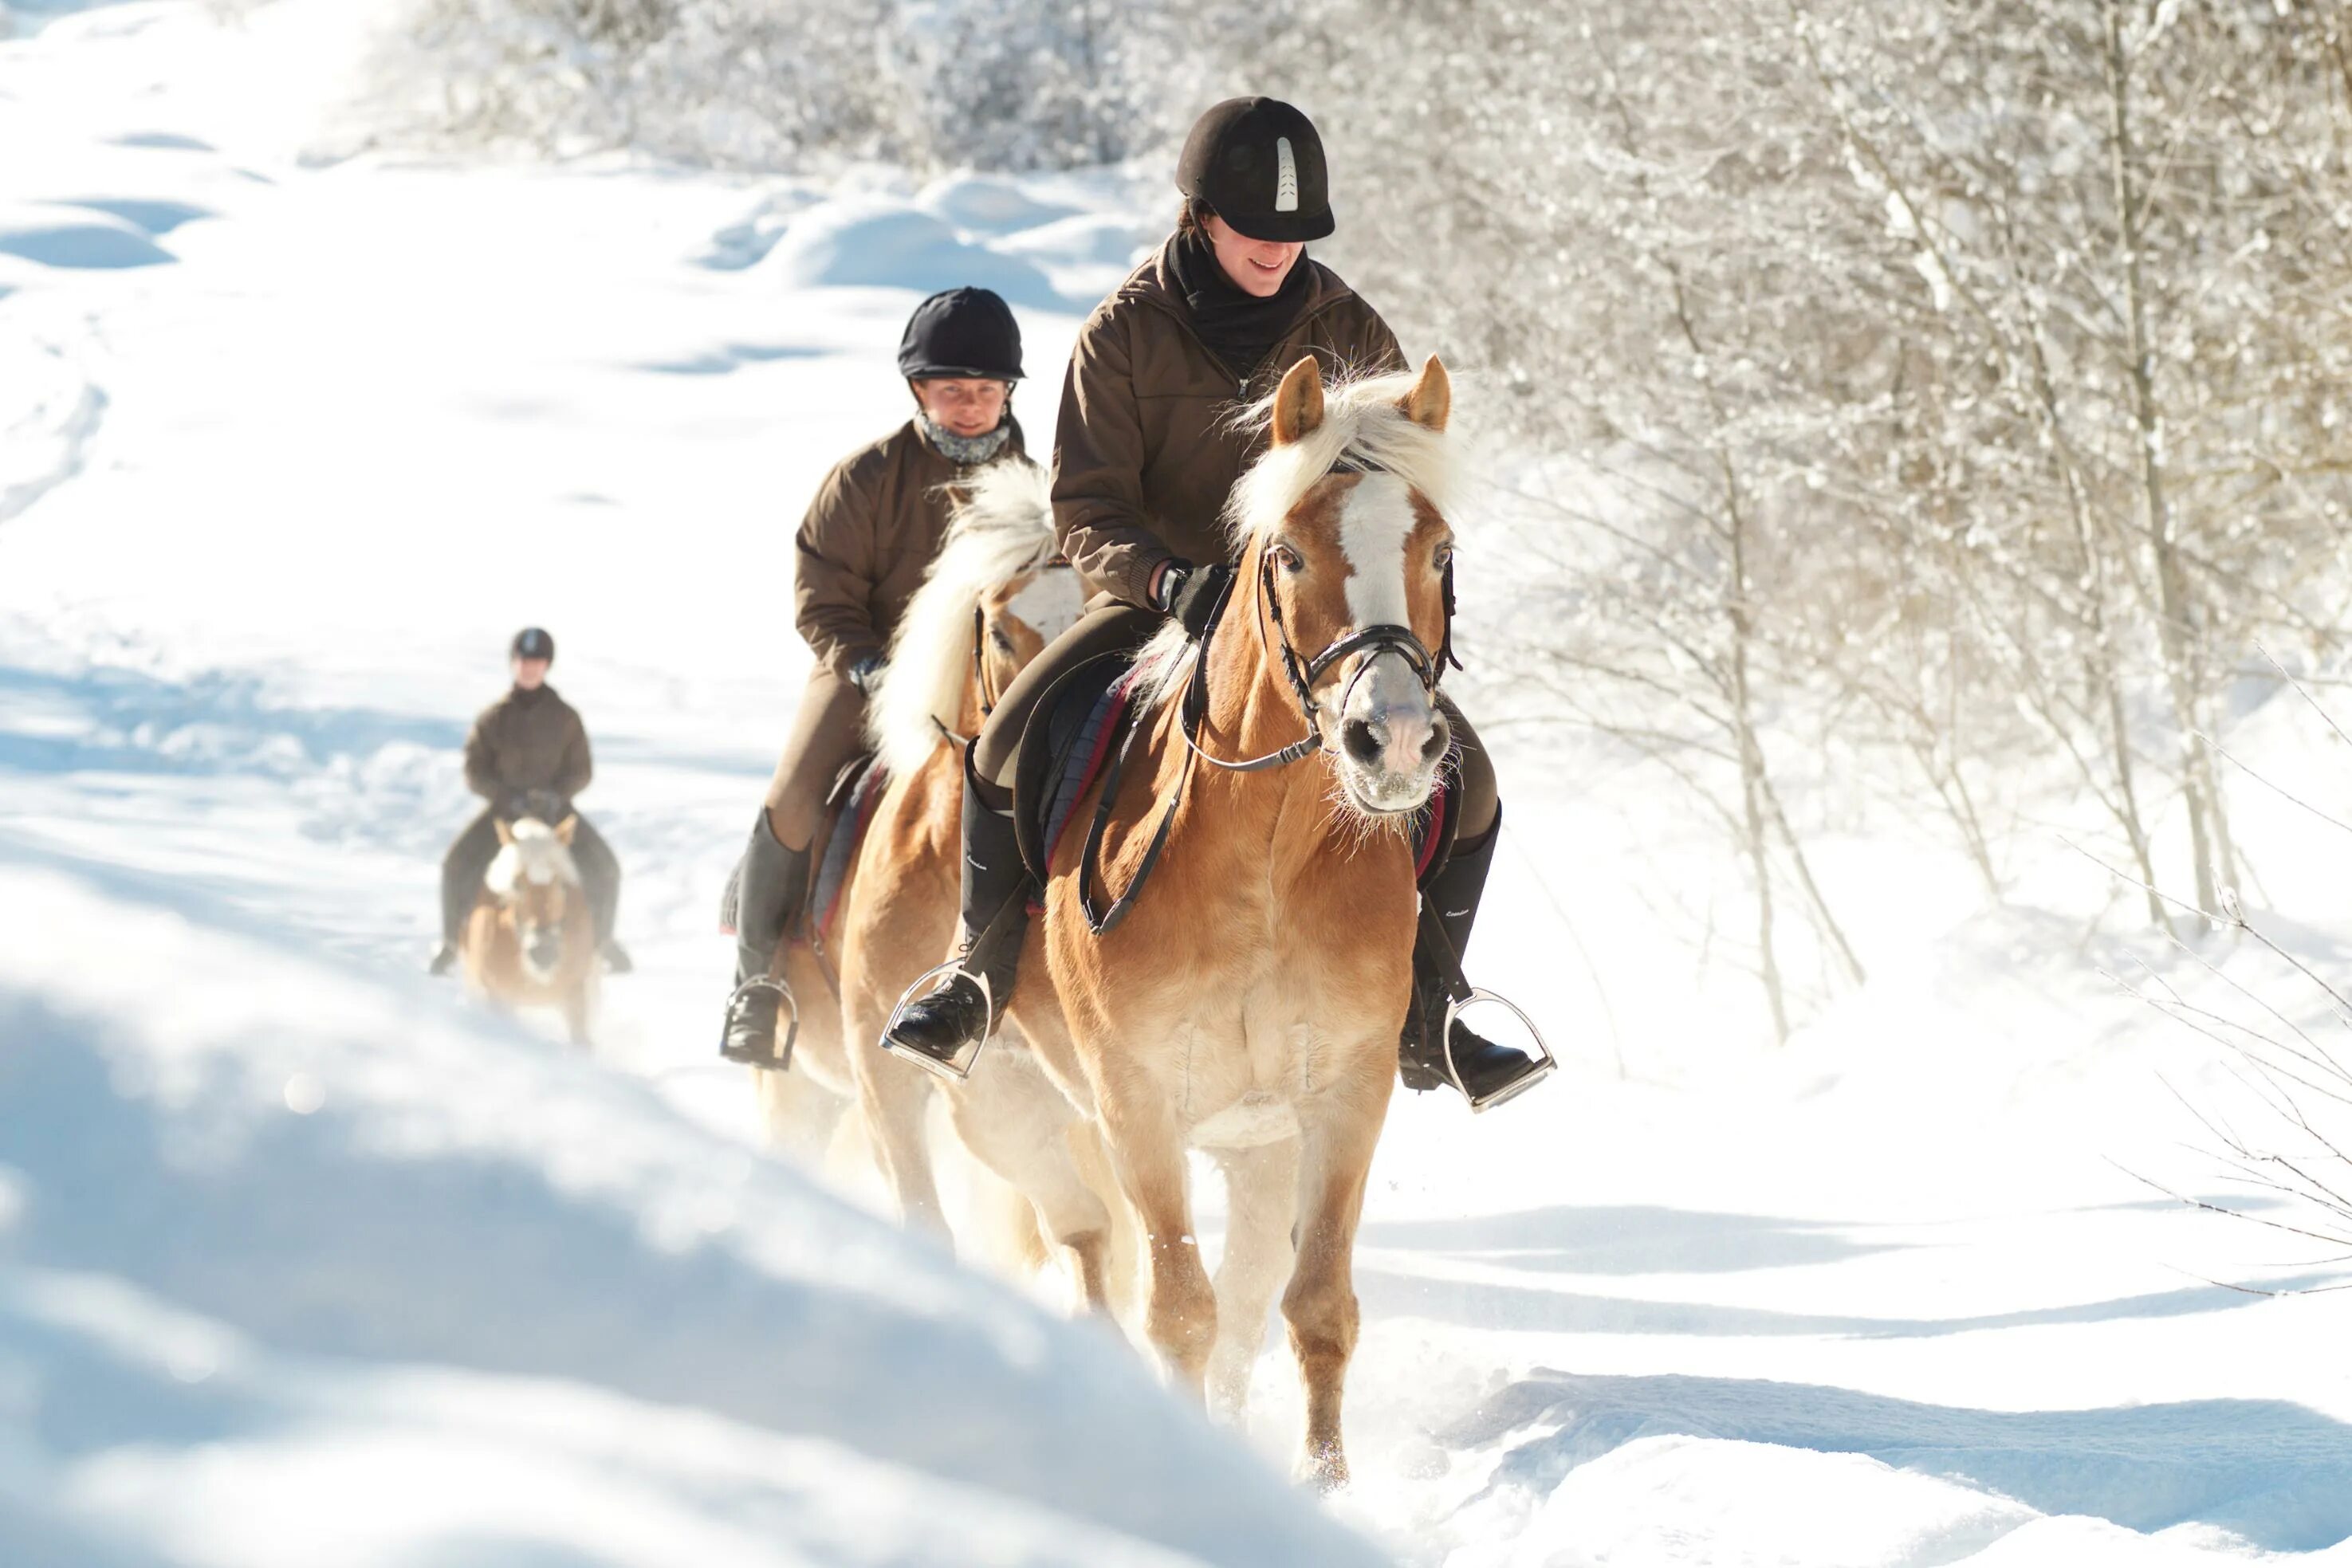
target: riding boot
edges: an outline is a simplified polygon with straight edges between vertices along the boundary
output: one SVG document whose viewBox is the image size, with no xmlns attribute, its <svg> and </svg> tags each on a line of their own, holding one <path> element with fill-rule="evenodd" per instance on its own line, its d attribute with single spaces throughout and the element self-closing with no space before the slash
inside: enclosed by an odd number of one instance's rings
<svg viewBox="0 0 2352 1568">
<path fill-rule="evenodd" d="M 775 838 L 763 810 L 755 824 L 740 867 L 734 920 L 737 940 L 736 988 L 730 999 L 719 1052 L 727 1060 L 752 1066 L 782 1069 L 789 1064 L 789 1037 L 780 1049 L 776 1035 L 779 1018 L 790 992 L 772 971 L 775 950 L 806 897 L 810 852 L 789 849 Z"/>
<path fill-rule="evenodd" d="M 1468 994 L 1460 967 L 1475 922 L 1499 833 L 1500 818 L 1477 840 L 1456 844 L 1450 858 L 1423 891 L 1423 913 L 1413 956 L 1413 992 L 1400 1051 L 1401 1079 L 1407 1088 L 1421 1092 L 1451 1083 L 1460 1088 L 1475 1110 L 1482 1110 L 1527 1090 L 1551 1070 L 1551 1061 L 1485 1039 L 1457 1020 L 1448 1033 L 1444 1028 L 1451 998 Z M 1446 1069 L 1449 1042 L 1453 1071 Z"/>
<path fill-rule="evenodd" d="M 903 1003 L 884 1033 L 884 1049 L 913 1054 L 954 1076 L 962 1077 L 996 1023 L 1015 984 L 1020 950 L 1027 934 L 1030 880 L 1019 852 L 1010 791 L 979 778 L 967 749 L 962 820 L 961 936 L 957 966 L 933 992 Z"/>
</svg>

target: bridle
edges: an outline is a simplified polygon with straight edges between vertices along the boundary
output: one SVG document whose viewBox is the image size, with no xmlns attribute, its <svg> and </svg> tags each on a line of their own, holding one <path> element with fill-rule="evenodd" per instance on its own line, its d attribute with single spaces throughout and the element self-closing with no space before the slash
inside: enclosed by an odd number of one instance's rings
<svg viewBox="0 0 2352 1568">
<path fill-rule="evenodd" d="M 1302 658 L 1292 641 L 1275 587 L 1273 550 L 1262 548 L 1258 553 L 1259 601 L 1275 633 L 1272 640 L 1308 732 L 1300 740 L 1265 756 L 1243 761 L 1227 761 L 1207 751 L 1198 741 L 1209 701 L 1207 669 L 1212 641 L 1234 592 L 1229 580 L 1198 643 L 1193 671 L 1187 685 L 1179 727 L 1187 746 L 1196 758 L 1228 771 L 1255 771 L 1288 764 L 1326 747 L 1313 687 L 1334 667 L 1359 653 L 1370 654 L 1358 666 L 1341 695 L 1341 706 L 1379 655 L 1391 653 L 1404 660 L 1433 704 L 1438 697 L 1446 667 L 1461 668 L 1451 643 L 1455 599 L 1451 559 L 1442 573 L 1444 631 L 1438 649 L 1433 653 L 1409 626 L 1385 622 L 1347 631 L 1311 658 Z M 1333 472 L 1365 471 L 1343 467 Z"/>
<path fill-rule="evenodd" d="M 1239 573 L 1228 579 L 1193 649 L 1193 665 L 1181 700 L 1178 729 L 1187 751 L 1177 781 L 1129 885 L 1106 907 L 1098 907 L 1090 888 L 1100 881 L 1100 853 L 1128 757 L 1148 726 L 1131 718 L 1127 736 L 1111 758 L 1078 866 L 1078 900 L 1090 929 L 1097 937 L 1116 926 L 1132 907 L 1164 849 L 1197 761 L 1234 773 L 1251 773 L 1282 768 L 1328 747 L 1313 688 L 1332 668 L 1359 653 L 1368 654 L 1349 677 L 1341 703 L 1381 653 L 1394 653 L 1405 662 L 1434 704 L 1446 669 L 1462 667 L 1452 643 L 1455 607 L 1453 560 L 1442 571 L 1443 634 L 1433 653 L 1409 626 L 1381 623 L 1349 630 L 1310 658 L 1298 654 L 1275 589 L 1274 551 L 1263 544 L 1257 550 L 1261 641 L 1266 641 L 1266 624 L 1307 732 L 1300 739 L 1269 754 L 1232 761 L 1208 752 L 1200 740 L 1209 705 L 1209 672 L 1213 641 L 1228 611 Z M 1343 456 L 1329 474 L 1383 472 L 1370 461 Z"/>
</svg>

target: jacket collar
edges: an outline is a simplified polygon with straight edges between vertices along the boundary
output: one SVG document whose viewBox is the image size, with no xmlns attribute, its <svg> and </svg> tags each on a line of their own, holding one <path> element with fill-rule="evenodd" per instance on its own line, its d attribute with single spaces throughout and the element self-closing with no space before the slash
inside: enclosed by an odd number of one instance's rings
<svg viewBox="0 0 2352 1568">
<path fill-rule="evenodd" d="M 1189 309 L 1167 270 L 1164 244 L 1136 267 L 1114 296 L 1114 299 L 1131 299 L 1155 307 L 1174 316 L 1190 329 L 1192 325 Z M 1308 268 L 1311 287 L 1298 315 L 1285 330 L 1285 336 L 1307 320 L 1355 296 L 1353 290 L 1331 269 L 1311 256 L 1302 256 L 1300 265 Z"/>
</svg>

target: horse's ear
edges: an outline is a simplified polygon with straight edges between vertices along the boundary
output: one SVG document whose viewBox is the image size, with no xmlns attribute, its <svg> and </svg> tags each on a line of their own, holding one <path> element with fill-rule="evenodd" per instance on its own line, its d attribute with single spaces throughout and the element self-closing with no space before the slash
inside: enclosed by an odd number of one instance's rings
<svg viewBox="0 0 2352 1568">
<path fill-rule="evenodd" d="M 1397 406 L 1412 422 L 1434 433 L 1444 433 L 1450 416 L 1451 396 L 1450 377 L 1439 359 L 1433 354 L 1428 358 L 1412 387 Z"/>
<path fill-rule="evenodd" d="M 494 819 L 494 826 L 498 839 L 501 846 L 511 846 L 514 841 L 512 831 L 509 823 L 504 819 Z"/>
<path fill-rule="evenodd" d="M 1320 364 L 1311 354 L 1299 360 L 1285 375 L 1275 395 L 1272 411 L 1272 445 L 1280 446 L 1293 444 L 1313 434 L 1324 422 L 1325 405 Z"/>
<path fill-rule="evenodd" d="M 553 830 L 553 836 L 567 847 L 572 843 L 579 820 L 576 813 L 569 813 Z"/>
</svg>

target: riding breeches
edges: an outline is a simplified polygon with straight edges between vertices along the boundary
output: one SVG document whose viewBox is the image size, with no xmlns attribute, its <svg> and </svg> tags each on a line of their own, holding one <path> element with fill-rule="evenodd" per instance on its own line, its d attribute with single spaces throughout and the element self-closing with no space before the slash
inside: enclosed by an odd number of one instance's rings
<svg viewBox="0 0 2352 1568">
<path fill-rule="evenodd" d="M 1089 611 L 1039 653 L 1009 685 L 994 707 L 976 741 L 974 764 L 982 779 L 1009 789 L 1024 727 L 1040 697 L 1066 672 L 1103 653 L 1139 651 L 1164 622 L 1160 614 L 1122 603 L 1110 603 Z M 1456 831 L 1463 839 L 1476 839 L 1492 828 L 1499 811 L 1498 789 L 1493 766 L 1470 723 L 1450 698 L 1441 698 L 1457 745 L 1457 780 L 1462 793 Z"/>
<path fill-rule="evenodd" d="M 453 945 L 457 941 L 467 917 L 478 900 L 485 875 L 500 849 L 495 810 L 487 807 L 462 831 L 446 853 L 442 872 L 443 938 Z M 621 876 L 616 855 L 588 821 L 575 812 L 571 852 L 593 918 L 599 943 L 613 936 Z"/>
<path fill-rule="evenodd" d="M 841 770 L 866 749 L 864 735 L 866 698 L 857 688 L 821 665 L 812 669 L 789 736 L 767 792 L 765 805 L 771 831 L 786 849 L 808 850 L 821 824 L 830 792 Z"/>
</svg>

